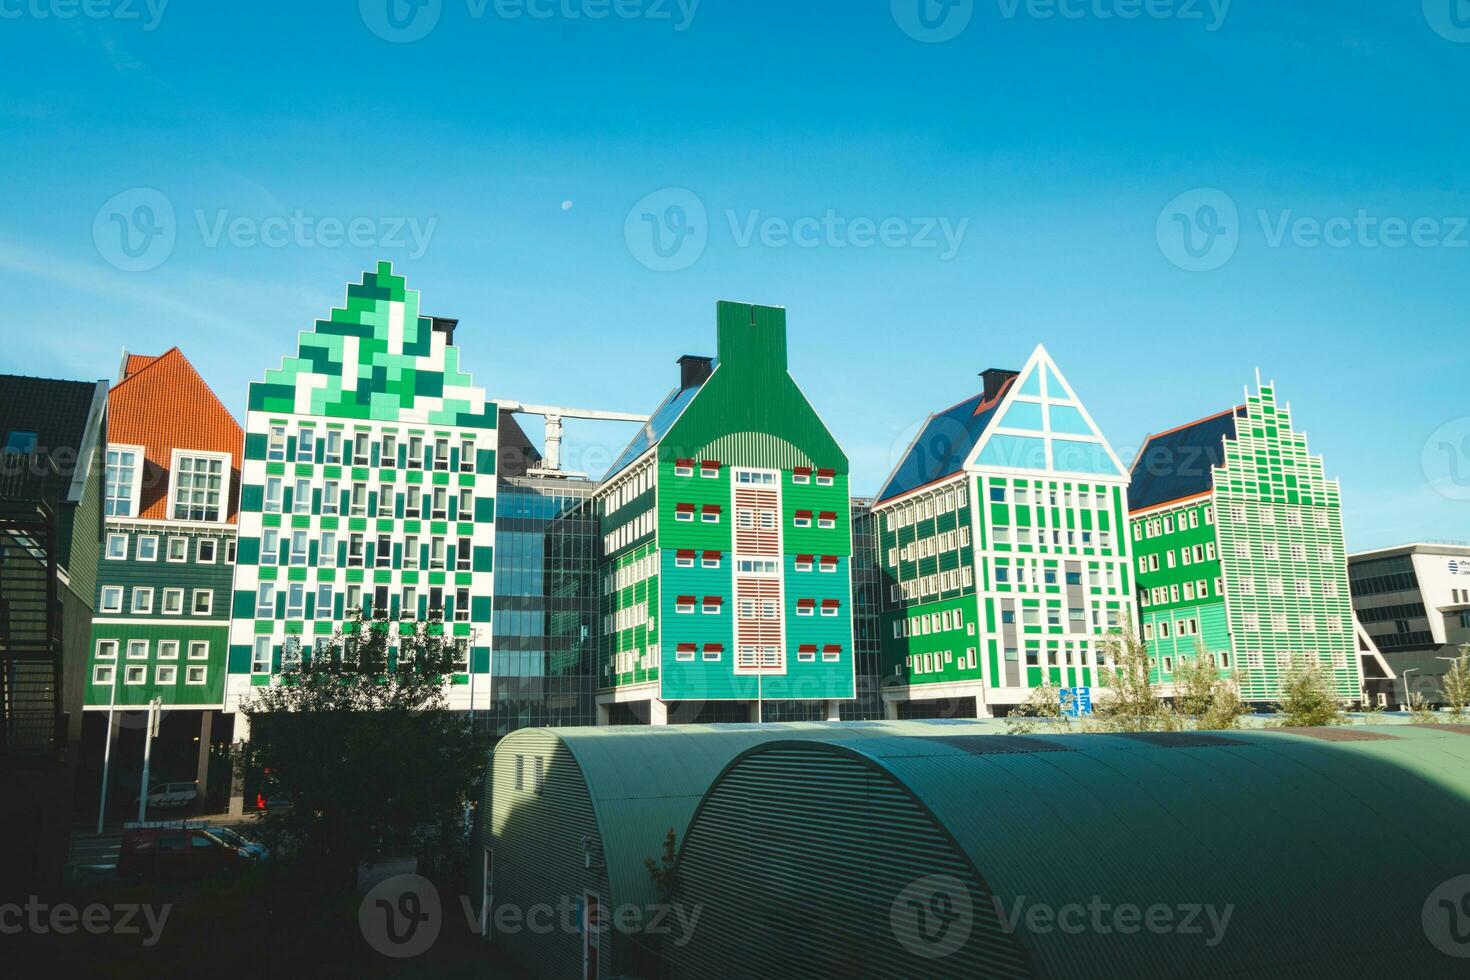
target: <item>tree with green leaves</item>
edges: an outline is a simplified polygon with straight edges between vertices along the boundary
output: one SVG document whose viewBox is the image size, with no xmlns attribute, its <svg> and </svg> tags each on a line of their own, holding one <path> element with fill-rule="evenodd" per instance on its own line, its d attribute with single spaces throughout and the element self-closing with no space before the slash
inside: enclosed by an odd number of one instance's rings
<svg viewBox="0 0 1470 980">
<path fill-rule="evenodd" d="M 1441 682 L 1442 694 L 1452 716 L 1456 719 L 1462 718 L 1470 707 L 1470 644 L 1464 644 L 1459 647 L 1459 655 L 1450 665 Z"/>
<path fill-rule="evenodd" d="M 1181 657 L 1179 667 L 1174 676 L 1175 700 L 1177 710 L 1189 719 L 1191 727 L 1201 730 L 1237 729 L 1241 717 L 1249 712 L 1240 695 L 1240 677 L 1222 677 L 1215 655 L 1207 651 L 1200 642 L 1193 658 Z"/>
<path fill-rule="evenodd" d="M 1310 727 L 1342 724 L 1345 719 L 1341 702 L 1334 691 L 1331 680 L 1318 661 L 1294 656 L 1290 658 L 1281 679 L 1281 692 L 1278 704 L 1282 716 L 1279 724 L 1286 727 Z"/>
<path fill-rule="evenodd" d="M 237 745 L 241 771 L 258 774 L 271 805 L 263 817 L 262 833 L 276 857 L 321 870 L 328 880 L 351 881 L 360 862 L 399 851 L 425 855 L 453 846 L 462 836 L 463 805 L 481 764 L 481 754 L 467 725 L 447 710 L 446 686 L 468 651 L 444 635 L 443 621 L 391 623 L 359 616 L 312 651 L 288 642 L 281 670 L 268 686 L 257 688 L 240 708 L 250 723 L 251 738 Z"/>
<path fill-rule="evenodd" d="M 1106 665 L 1098 668 L 1099 681 L 1107 693 L 1095 701 L 1094 708 L 1095 723 L 1106 730 L 1130 732 L 1143 731 L 1177 730 L 1181 724 L 1177 715 L 1161 698 L 1150 676 L 1153 664 L 1145 643 L 1130 631 L 1111 635 L 1104 643 Z"/>
</svg>

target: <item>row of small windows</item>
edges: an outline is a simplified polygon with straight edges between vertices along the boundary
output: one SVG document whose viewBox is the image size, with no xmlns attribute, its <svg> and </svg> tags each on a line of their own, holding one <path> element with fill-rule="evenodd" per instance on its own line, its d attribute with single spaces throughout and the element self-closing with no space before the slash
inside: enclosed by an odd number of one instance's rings
<svg viewBox="0 0 1470 980">
<path fill-rule="evenodd" d="M 124 685 L 141 685 L 147 683 L 148 669 L 146 665 L 138 664 L 124 664 L 122 675 Z M 159 664 L 154 667 L 154 683 L 158 685 L 169 685 L 176 684 L 178 680 L 178 666 L 171 664 Z M 102 686 L 109 686 L 115 684 L 116 668 L 111 664 L 98 664 L 93 667 L 92 684 Z M 197 686 L 207 684 L 207 665 L 187 664 L 184 669 L 185 684 Z"/>
<path fill-rule="evenodd" d="M 1213 542 L 1207 543 L 1181 547 L 1177 551 L 1177 563 L 1184 566 L 1216 560 L 1216 548 Z M 1156 552 L 1138 557 L 1138 571 L 1142 573 L 1161 570 L 1160 555 L 1164 556 L 1163 567 L 1170 568 L 1176 567 L 1176 550 L 1171 548 L 1163 552 Z"/>
<path fill-rule="evenodd" d="M 377 534 L 370 559 L 367 535 L 355 531 L 340 537 L 337 531 L 322 531 L 317 539 L 316 567 L 333 568 L 340 564 L 350 568 L 365 568 L 388 569 L 399 567 L 404 570 L 473 570 L 473 547 L 471 538 L 459 538 L 455 546 L 449 547 L 449 539 L 432 535 L 422 543 L 419 535 L 405 535 L 395 563 L 395 549 L 391 534 Z M 313 564 L 310 552 L 312 533 L 301 529 L 284 531 L 274 528 L 264 528 L 260 540 L 259 564 L 266 567 L 282 565 L 305 566 Z"/>
<path fill-rule="evenodd" d="M 164 615 L 183 616 L 187 610 L 191 615 L 210 615 L 213 608 L 213 589 L 195 589 L 187 606 L 185 602 L 186 589 L 182 588 L 163 588 L 160 612 Z M 156 589 L 151 586 L 131 586 L 128 608 L 133 615 L 151 615 L 154 610 Z M 103 585 L 100 590 L 99 612 L 106 614 L 120 613 L 124 610 L 125 587 L 121 585 Z"/>
<path fill-rule="evenodd" d="M 998 544 L 1032 544 L 1037 547 L 1093 547 L 1095 542 L 1097 547 L 1107 549 L 1112 547 L 1112 532 L 1104 530 L 1098 531 L 1035 527 L 1018 527 L 1013 530 L 1010 526 L 998 525 L 993 528 L 993 543 Z"/>
<path fill-rule="evenodd" d="M 896 602 L 902 600 L 912 601 L 928 595 L 935 595 L 943 591 L 951 591 L 961 588 L 967 588 L 973 586 L 973 570 L 970 565 L 963 568 L 924 575 L 912 580 L 900 583 L 895 583 L 890 586 L 890 599 Z"/>
<path fill-rule="evenodd" d="M 896 508 L 886 511 L 884 515 L 886 530 L 893 531 L 898 528 L 910 526 L 921 520 L 931 519 L 941 514 L 952 512 L 965 506 L 966 502 L 964 489 L 957 487 L 952 487 L 943 491 L 927 495 Z"/>
<path fill-rule="evenodd" d="M 1258 546 L 1259 555 L 1255 556 L 1250 541 L 1235 541 L 1233 549 L 1234 558 L 1248 560 L 1254 556 L 1267 560 L 1279 560 L 1282 556 L 1280 545 L 1276 542 L 1260 542 Z M 1307 561 L 1309 553 L 1304 543 L 1290 543 L 1288 549 L 1289 558 L 1294 561 Z M 1323 562 L 1331 562 L 1335 560 L 1332 545 L 1318 545 L 1315 552 L 1316 559 Z"/>
<path fill-rule="evenodd" d="M 656 618 L 651 615 L 647 604 L 641 602 L 615 611 L 604 616 L 604 632 L 611 632 L 642 627 L 646 627 L 651 630 L 656 628 Z"/>
<path fill-rule="evenodd" d="M 895 620 L 893 624 L 893 634 L 895 639 L 963 629 L 966 625 L 961 609 L 953 609 L 911 616 Z M 969 634 L 974 635 L 974 625 L 970 624 Z"/>
<path fill-rule="evenodd" d="M 126 642 L 126 657 L 130 660 L 145 660 L 150 657 L 152 649 L 151 641 L 144 639 L 131 639 Z M 97 660 L 116 660 L 123 641 L 116 639 L 98 639 L 95 654 Z M 162 660 L 178 660 L 180 655 L 181 640 L 159 640 L 157 644 L 157 659 Z M 209 658 L 209 642 L 201 640 L 195 640 L 187 642 L 187 655 L 189 660 L 202 660 Z"/>
<path fill-rule="evenodd" d="M 605 552 L 614 552 L 654 532 L 655 513 L 650 510 L 638 515 L 603 537 Z M 716 512 L 715 520 L 719 520 Z"/>
<path fill-rule="evenodd" d="M 650 553 L 624 565 L 605 575 L 603 581 L 603 594 L 608 595 L 643 581 L 653 576 L 658 570 L 658 556 L 656 552 Z M 704 567 L 719 567 L 719 552 L 705 552 L 705 560 L 708 561 L 712 555 L 715 564 Z M 682 567 L 693 567 L 693 552 L 689 552 L 690 564 Z"/>
<path fill-rule="evenodd" d="M 378 466 L 386 468 L 429 469 L 440 471 L 450 471 L 452 438 L 444 435 L 430 437 L 420 434 L 409 434 L 402 438 L 397 432 L 382 432 L 376 444 L 371 432 L 359 431 L 349 434 L 338 428 L 328 428 L 319 436 L 315 425 L 303 424 L 296 429 L 295 461 L 306 463 L 320 462 L 330 465 Z M 268 429 L 266 457 L 267 461 L 286 462 L 288 454 L 288 426 L 276 423 Z M 459 467 L 460 472 L 474 473 L 476 466 L 475 438 L 461 435 L 458 442 L 460 454 Z M 373 447 L 378 447 L 378 463 L 373 463 Z M 318 461 L 318 447 L 322 455 Z"/>
<path fill-rule="evenodd" d="M 1095 666 L 1088 663 L 1089 658 L 1087 649 L 1080 650 L 1069 644 L 1062 650 L 1042 650 L 1034 645 L 1025 648 L 1025 664 L 1029 667 L 1082 667 Z M 1096 648 L 1092 652 L 1096 667 L 1105 667 L 1107 663 L 1107 653 L 1105 648 Z M 1004 661 L 1017 662 L 1020 657 L 1020 650 L 1015 647 L 1006 647 L 1003 652 Z"/>
<path fill-rule="evenodd" d="M 1201 516 L 1206 526 L 1214 524 L 1212 505 L 1201 508 L 1193 508 L 1152 518 L 1134 521 L 1133 536 L 1135 541 L 1151 538 L 1175 532 L 1176 525 L 1180 531 L 1200 527 Z"/>
<path fill-rule="evenodd" d="M 1271 613 L 1264 621 L 1260 613 L 1253 611 L 1245 611 L 1240 614 L 1241 627 L 1248 631 L 1257 632 L 1263 629 L 1263 622 L 1268 624 L 1265 628 L 1275 632 L 1286 632 L 1292 629 L 1291 620 L 1286 613 Z M 1339 616 L 1318 616 L 1308 613 L 1300 616 L 1295 627 L 1303 632 L 1312 632 L 1324 629 L 1329 632 L 1338 633 L 1345 631 L 1345 623 Z"/>
<path fill-rule="evenodd" d="M 1064 509 L 1076 509 L 1087 508 L 1102 511 L 1110 509 L 1107 490 L 1100 488 L 1089 490 L 1063 483 L 1060 487 L 1046 489 L 1021 486 L 1012 488 L 1002 484 L 992 484 L 989 489 L 989 501 L 998 504 L 1013 504 L 1017 506 L 1045 506 Z"/>
<path fill-rule="evenodd" d="M 946 666 L 957 661 L 952 649 L 925 653 L 908 654 L 904 661 L 909 671 L 915 674 L 925 674 L 939 672 Z M 972 647 L 966 649 L 958 659 L 958 666 L 962 669 L 977 669 L 977 650 Z"/>
<path fill-rule="evenodd" d="M 907 562 L 934 556 L 941 551 L 950 551 L 970 545 L 970 530 L 967 526 L 907 543 L 900 548 L 891 546 L 888 550 L 888 564 L 896 568 L 900 560 Z"/>
<path fill-rule="evenodd" d="M 181 563 L 190 561 L 190 537 L 170 535 L 163 539 L 159 534 L 144 533 L 136 535 L 134 561 L 159 561 L 161 548 L 167 562 Z M 120 532 L 109 532 L 106 536 L 104 552 L 106 560 L 127 560 L 131 535 Z M 216 538 L 204 537 L 195 539 L 193 561 L 202 564 L 214 564 L 218 559 L 220 541 Z M 225 561 L 232 564 L 235 559 L 235 542 L 233 538 L 225 540 Z"/>
<path fill-rule="evenodd" d="M 329 583 L 317 584 L 314 593 L 314 601 L 309 614 L 307 599 L 312 593 L 306 583 L 291 582 L 282 587 L 273 582 L 260 582 L 257 589 L 255 614 L 257 619 L 273 619 L 277 617 L 278 597 L 284 598 L 284 618 L 289 619 L 305 619 L 309 615 L 318 619 L 340 618 L 335 615 L 336 586 Z M 454 622 L 466 623 L 471 621 L 471 590 L 467 587 L 456 588 L 452 593 L 439 586 L 421 590 L 416 586 L 405 585 L 399 593 L 399 618 L 414 619 L 425 616 L 431 619 L 442 619 L 450 611 Z M 349 616 L 360 610 L 373 618 L 386 619 L 391 616 L 390 590 L 387 586 L 377 586 L 370 603 L 364 607 L 362 586 L 349 584 L 343 593 L 344 598 L 343 615 Z M 451 608 L 446 610 L 446 598 L 452 594 L 453 599 Z M 419 601 L 422 596 L 427 604 L 421 609 Z"/>
<path fill-rule="evenodd" d="M 1067 628 L 1074 632 L 1100 628 L 1118 628 L 1121 624 L 1121 611 L 1115 608 L 1102 608 L 1094 604 L 1091 608 L 1092 614 L 1089 619 L 1087 608 L 1071 607 L 1066 610 Z M 1036 606 L 1023 606 L 1019 609 L 1021 626 L 1038 627 L 1042 625 L 1043 613 L 1046 627 L 1058 628 L 1063 625 L 1063 606 L 1052 604 L 1043 609 Z M 1003 606 L 1000 613 L 1002 625 L 1014 625 L 1017 621 L 1017 609 Z"/>
<path fill-rule="evenodd" d="M 650 671 L 657 665 L 657 648 L 649 647 L 641 650 L 635 648 L 617 653 L 614 659 L 614 663 L 604 668 L 604 675 L 609 676 L 615 671 L 619 674 L 630 674 L 637 670 Z M 719 655 L 716 651 L 709 659 L 719 659 Z"/>
<path fill-rule="evenodd" d="M 1155 605 L 1210 598 L 1210 589 L 1208 580 L 1202 579 L 1182 583 L 1141 589 L 1140 594 L 1140 605 L 1145 608 Z M 1222 577 L 1215 577 L 1214 582 L 1214 595 L 1218 597 L 1224 594 Z"/>
<path fill-rule="evenodd" d="M 370 498 L 368 483 L 356 482 L 345 486 L 338 480 L 324 480 L 319 502 L 313 500 L 313 481 L 307 478 L 298 478 L 291 484 L 292 496 L 288 511 L 294 515 L 338 516 L 345 511 L 351 517 L 396 517 L 396 506 L 400 501 L 404 504 L 402 517 L 411 519 L 472 520 L 475 512 L 475 496 L 471 488 L 462 488 L 452 491 L 448 487 L 438 486 L 427 489 L 409 484 L 401 495 L 393 484 L 380 484 L 375 501 Z M 284 478 L 271 476 L 266 479 L 262 508 L 265 513 L 287 513 Z"/>
<path fill-rule="evenodd" d="M 262 635 L 255 638 L 251 651 L 251 674 L 266 675 L 273 673 L 274 642 L 271 636 Z M 302 644 L 294 638 L 281 646 L 283 668 L 292 669 L 313 657 L 313 646 L 309 643 Z M 459 672 L 465 671 L 469 668 L 470 639 L 465 637 L 447 639 L 453 660 L 453 669 Z M 401 654 L 400 648 L 395 645 L 389 647 L 387 653 L 390 662 L 397 662 Z M 348 639 L 343 653 L 347 658 L 355 657 L 352 645 L 355 641 Z M 324 649 L 331 647 L 329 642 Z"/>
</svg>

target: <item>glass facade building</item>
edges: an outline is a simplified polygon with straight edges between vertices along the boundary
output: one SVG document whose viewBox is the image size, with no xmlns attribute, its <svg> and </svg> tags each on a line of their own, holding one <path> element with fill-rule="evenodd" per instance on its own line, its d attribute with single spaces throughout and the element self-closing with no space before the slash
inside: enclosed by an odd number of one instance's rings
<svg viewBox="0 0 1470 980">
<path fill-rule="evenodd" d="M 503 476 L 499 482 L 495 544 L 498 570 L 495 580 L 494 621 L 489 691 L 477 698 L 472 708 L 477 726 L 498 737 L 525 726 L 595 725 L 596 665 L 594 661 L 597 600 L 595 589 L 600 540 L 595 514 L 587 505 L 598 483 L 574 477 Z"/>
</svg>

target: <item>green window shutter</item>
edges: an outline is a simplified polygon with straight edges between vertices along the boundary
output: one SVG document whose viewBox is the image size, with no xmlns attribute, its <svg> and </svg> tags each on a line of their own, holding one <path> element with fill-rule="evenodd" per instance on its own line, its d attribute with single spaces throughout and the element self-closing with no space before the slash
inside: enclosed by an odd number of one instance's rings
<svg viewBox="0 0 1470 980">
<path fill-rule="evenodd" d="M 237 565 L 259 565 L 260 545 L 260 539 L 255 537 L 243 537 L 238 540 L 237 547 Z"/>
<path fill-rule="evenodd" d="M 493 523 L 495 515 L 495 497 L 477 497 L 475 501 L 474 514 L 474 521 L 478 523 Z"/>
<path fill-rule="evenodd" d="M 252 433 L 246 435 L 244 446 L 244 458 L 252 460 L 265 460 L 267 453 L 268 439 L 266 433 Z"/>
<path fill-rule="evenodd" d="M 472 596 L 471 601 L 471 622 L 489 622 L 491 618 L 491 598 L 487 596 Z"/>
<path fill-rule="evenodd" d="M 260 485 L 247 485 L 242 486 L 240 509 L 245 512 L 260 512 L 263 508 L 263 498 L 264 488 Z"/>
<path fill-rule="evenodd" d="M 477 458 L 476 473 L 484 475 L 493 475 L 496 471 L 496 451 L 493 449 L 479 449 L 477 452 Z"/>
</svg>

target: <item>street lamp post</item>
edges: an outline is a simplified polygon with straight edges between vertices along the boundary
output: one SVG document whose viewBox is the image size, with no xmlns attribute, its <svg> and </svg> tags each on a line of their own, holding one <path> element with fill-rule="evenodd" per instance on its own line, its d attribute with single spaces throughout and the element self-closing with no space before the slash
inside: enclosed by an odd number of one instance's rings
<svg viewBox="0 0 1470 980">
<path fill-rule="evenodd" d="M 1405 710 L 1412 710 L 1411 693 L 1409 679 L 1409 673 L 1422 669 L 1415 667 L 1413 668 L 1407 668 L 1402 671 L 1405 688 Z"/>
<path fill-rule="evenodd" d="M 114 712 L 116 705 L 116 698 L 118 674 L 122 668 L 121 643 L 113 656 L 112 679 L 106 725 L 104 757 L 97 826 L 97 835 L 103 833 L 108 791 L 108 780 L 110 764 L 110 754 L 113 737 Z"/>
</svg>

